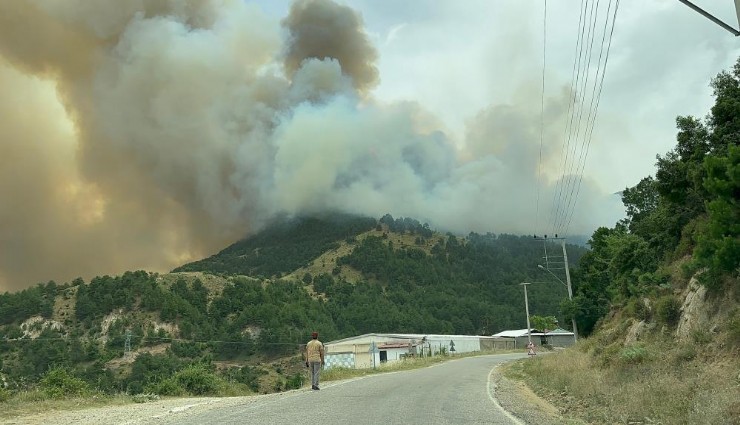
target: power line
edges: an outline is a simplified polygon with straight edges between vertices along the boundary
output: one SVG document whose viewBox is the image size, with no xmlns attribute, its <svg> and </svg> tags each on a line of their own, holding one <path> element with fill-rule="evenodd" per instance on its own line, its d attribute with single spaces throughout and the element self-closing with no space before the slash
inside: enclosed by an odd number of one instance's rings
<svg viewBox="0 0 740 425">
<path fill-rule="evenodd" d="M 595 108 L 590 130 L 589 129 L 588 143 L 586 147 L 586 158 L 587 158 L 593 134 L 594 128 L 602 91 L 604 78 L 606 72 L 610 50 L 612 40 L 615 26 L 617 13 L 619 6 L 620 0 L 616 0 L 616 2 L 612 19 L 612 23 L 607 47 L 604 65 L 599 86 Z M 580 189 L 583 172 L 585 165 L 585 158 L 581 168 L 580 177 L 578 183 L 578 188 L 576 194 L 576 199 L 577 199 Z M 573 216 L 572 212 L 566 225 L 565 230 L 567 232 Z"/>
<path fill-rule="evenodd" d="M 553 206 L 554 214 L 551 215 L 552 219 L 552 228 L 554 230 L 561 214 L 563 189 L 570 150 L 570 144 L 571 138 L 575 104 L 578 94 L 578 87 L 580 79 L 581 67 L 581 61 L 583 53 L 583 47 L 584 43 L 583 38 L 586 26 L 586 15 L 589 9 L 589 0 L 582 0 L 577 34 L 576 47 L 574 55 L 574 63 L 571 81 L 570 90 L 571 99 L 569 99 L 563 147 L 561 151 L 561 159 L 560 177 L 557 183 L 559 190 L 556 189 L 553 194 Z M 557 192 L 557 200 L 554 193 Z"/>
<path fill-rule="evenodd" d="M 116 337 L 123 337 L 127 341 L 130 348 L 131 339 L 154 340 L 166 342 L 184 342 L 210 344 L 255 344 L 252 340 L 244 341 L 200 339 L 191 339 L 168 337 L 145 336 L 129 333 Z M 40 337 L 36 338 L 28 337 L 0 339 L 0 342 L 24 342 L 47 341 L 74 341 L 72 340 L 101 342 L 101 338 L 81 336 L 82 337 L 62 336 L 60 337 Z M 257 342 L 256 344 L 263 345 L 301 345 L 301 343 L 295 342 Z M 126 341 L 123 345 L 126 346 Z"/>
<path fill-rule="evenodd" d="M 580 191 L 580 185 L 587 155 L 588 146 L 590 145 L 589 131 L 592 121 L 592 117 L 595 113 L 594 102 L 597 100 L 596 89 L 599 78 L 600 70 L 602 76 L 601 81 L 603 85 L 603 73 L 601 64 L 601 60 L 604 52 L 604 43 L 608 28 L 612 1 L 610 0 L 607 9 L 604 20 L 598 60 L 593 85 L 591 92 L 591 98 L 579 155 L 579 159 L 576 168 L 578 177 L 578 181 L 571 186 L 570 193 L 568 197 L 568 204 L 565 210 L 567 214 L 562 217 L 562 221 L 558 231 L 564 234 L 563 230 L 567 225 L 574 214 L 577 198 Z M 580 132 L 580 124 L 579 126 L 579 134 Z"/>
<path fill-rule="evenodd" d="M 588 90 L 587 89 L 591 73 L 590 70 L 593 51 L 593 46 L 596 36 L 596 24 L 598 20 L 600 0 L 598 0 L 592 9 L 589 17 L 590 25 L 587 37 L 589 45 L 587 51 L 587 58 L 584 64 L 584 69 L 585 75 L 582 86 L 579 90 L 580 94 L 575 130 L 571 127 L 574 139 L 572 160 L 569 164 L 567 173 L 568 179 L 568 185 L 566 191 L 566 205 L 562 209 L 557 221 L 555 231 L 561 234 L 567 218 L 575 207 L 573 200 L 573 195 L 575 191 L 576 181 L 575 172 L 581 168 L 580 164 L 583 159 L 583 151 L 585 144 L 585 132 L 583 138 L 581 138 L 582 119 L 585 109 L 589 109 L 588 116 L 591 116 L 591 110 L 596 85 L 594 84 L 594 88 L 591 94 L 591 103 L 588 108 L 586 107 Z M 597 82 L 600 65 L 600 59 L 597 63 L 596 74 L 594 78 L 594 83 Z M 606 17 L 602 33 L 606 34 L 606 26 L 608 22 L 608 11 Z M 579 139 L 582 139 L 581 143 L 579 149 Z M 603 43 L 602 45 L 599 58 L 603 49 Z M 577 154 L 579 160 L 575 160 Z M 609 8 L 611 8 L 611 0 L 610 1 Z"/>
<path fill-rule="evenodd" d="M 596 5 L 592 4 L 589 16 L 589 23 L 590 23 L 586 37 L 588 45 L 586 52 L 586 59 L 583 63 L 584 78 L 582 80 L 582 87 L 577 87 L 578 93 L 579 91 L 577 117 L 575 120 L 575 126 L 571 126 L 571 134 L 568 136 L 573 138 L 573 142 L 571 160 L 568 164 L 567 171 L 563 177 L 567 176 L 566 197 L 564 202 L 566 206 L 561 208 L 561 212 L 556 223 L 556 231 L 560 233 L 564 219 L 567 215 L 571 205 L 574 182 L 573 172 L 576 156 L 578 153 L 578 144 L 584 107 L 586 102 L 587 87 L 590 76 L 590 71 L 596 22 L 598 18 L 598 8 L 601 0 L 597 0 Z"/>
<path fill-rule="evenodd" d="M 544 1 L 543 20 L 543 44 L 542 77 L 541 109 L 539 158 L 538 165 L 538 170 L 536 190 L 536 203 L 535 226 L 536 231 L 539 232 L 539 212 L 540 190 L 541 179 L 542 157 L 542 151 L 544 135 L 544 105 L 545 83 L 546 59 L 547 35 L 547 0 Z"/>
<path fill-rule="evenodd" d="M 565 170 L 560 179 L 559 195 L 553 220 L 553 233 L 566 234 L 573 219 L 592 139 L 602 91 L 619 2 L 617 1 L 612 15 L 612 0 L 610 0 L 603 18 L 602 35 L 599 47 L 599 53 L 593 77 L 593 83 L 590 85 L 593 53 L 593 47 L 597 34 L 597 24 L 601 10 L 599 0 L 588 10 L 582 11 L 582 15 L 588 14 L 588 20 L 580 29 L 581 35 L 584 31 L 585 25 L 590 25 L 585 37 L 580 43 L 577 73 L 574 98 L 578 103 L 578 109 L 571 109 L 566 126 L 568 138 L 566 140 L 566 159 L 563 163 Z M 607 33 L 610 33 L 605 54 L 604 47 Z M 587 45 L 584 58 L 583 45 Z M 584 78 L 578 78 L 578 74 L 582 74 Z"/>
</svg>

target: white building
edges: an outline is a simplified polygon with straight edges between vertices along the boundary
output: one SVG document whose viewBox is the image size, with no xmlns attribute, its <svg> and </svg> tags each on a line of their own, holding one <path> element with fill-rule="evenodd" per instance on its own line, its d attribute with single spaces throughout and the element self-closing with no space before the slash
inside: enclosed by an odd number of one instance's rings
<svg viewBox="0 0 740 425">
<path fill-rule="evenodd" d="M 395 362 L 409 356 L 424 356 L 438 354 L 442 352 L 450 354 L 472 352 L 493 349 L 493 337 L 485 336 L 456 335 L 412 334 L 390 334 L 370 333 L 362 335 L 338 340 L 325 343 L 325 368 L 339 367 L 352 368 L 371 368 L 387 362 Z"/>
</svg>

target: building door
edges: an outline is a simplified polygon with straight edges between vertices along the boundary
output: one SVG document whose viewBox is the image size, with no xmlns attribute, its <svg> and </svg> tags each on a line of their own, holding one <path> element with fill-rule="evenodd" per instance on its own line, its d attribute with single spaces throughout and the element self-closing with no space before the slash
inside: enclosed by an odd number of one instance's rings
<svg viewBox="0 0 740 425">
<path fill-rule="evenodd" d="M 387 362 L 387 351 L 380 351 L 380 362 L 383 363 Z"/>
</svg>

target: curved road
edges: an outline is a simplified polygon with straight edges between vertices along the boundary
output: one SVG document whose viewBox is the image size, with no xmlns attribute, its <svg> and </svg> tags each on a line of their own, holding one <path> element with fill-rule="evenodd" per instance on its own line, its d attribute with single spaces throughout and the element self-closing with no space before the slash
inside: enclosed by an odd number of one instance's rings
<svg viewBox="0 0 740 425">
<path fill-rule="evenodd" d="M 303 389 L 284 394 L 278 397 L 256 397 L 254 401 L 232 406 L 216 406 L 204 411 L 195 410 L 158 418 L 157 424 L 256 424 L 345 425 L 379 423 L 384 425 L 435 424 L 523 424 L 501 409 L 493 398 L 489 374 L 495 366 L 506 361 L 526 357 L 521 354 L 504 354 L 473 357 L 450 361 L 426 368 L 400 372 L 374 375 L 346 381 L 323 383 L 320 391 Z"/>
</svg>

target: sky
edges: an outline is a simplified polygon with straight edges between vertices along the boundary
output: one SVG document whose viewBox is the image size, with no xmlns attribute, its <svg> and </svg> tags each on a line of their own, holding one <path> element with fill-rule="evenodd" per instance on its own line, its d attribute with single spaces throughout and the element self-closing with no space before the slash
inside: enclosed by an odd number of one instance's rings
<svg viewBox="0 0 740 425">
<path fill-rule="evenodd" d="M 265 226 L 274 217 L 337 211 L 375 215 L 411 216 L 443 231 L 588 235 L 599 226 L 612 226 L 624 213 L 617 193 L 654 172 L 655 157 L 674 147 L 677 115 L 706 116 L 713 102 L 709 79 L 732 66 L 740 55 L 740 40 L 675 0 L 620 0 L 610 44 L 606 45 L 615 1 L 554 1 L 536 1 L 258 0 L 126 0 L 106 2 L 29 0 L 0 3 L 0 232 L 0 291 L 14 290 L 52 279 L 59 282 L 138 269 L 162 272 L 217 251 Z M 582 48 L 583 68 L 575 67 L 581 5 L 593 24 L 591 67 Z M 732 0 L 695 2 L 736 28 L 738 24 Z M 606 58 L 599 46 L 610 47 L 602 86 L 597 71 Z M 582 90 L 572 84 L 575 69 L 583 69 Z M 571 111 L 581 111 L 585 125 L 574 127 Z"/>
</svg>

